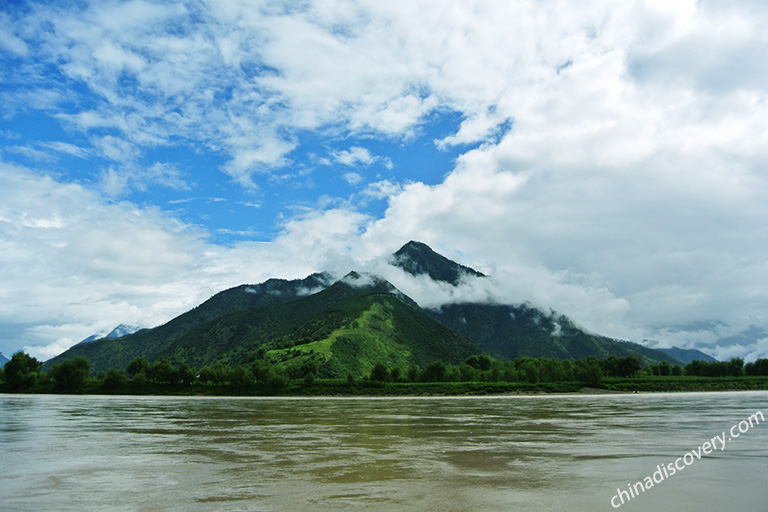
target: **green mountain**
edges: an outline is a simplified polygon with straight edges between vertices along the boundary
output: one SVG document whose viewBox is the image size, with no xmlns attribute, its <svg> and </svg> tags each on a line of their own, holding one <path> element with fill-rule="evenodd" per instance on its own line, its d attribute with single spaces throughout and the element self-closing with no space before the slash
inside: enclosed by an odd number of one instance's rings
<svg viewBox="0 0 768 512">
<path fill-rule="evenodd" d="M 500 359 L 514 359 L 518 357 L 547 357 L 572 360 L 593 356 L 603 358 L 612 355 L 619 357 L 638 354 L 647 362 L 667 361 L 674 365 L 680 362 L 674 357 L 632 342 L 622 342 L 587 332 L 579 328 L 567 317 L 553 312 L 545 313 L 538 309 L 524 305 L 517 306 L 486 304 L 451 304 L 435 310 L 429 310 L 430 315 L 454 331 L 474 341 L 491 355 Z"/>
<path fill-rule="evenodd" d="M 523 356 L 575 359 L 591 356 L 601 357 L 640 354 L 646 362 L 668 361 L 674 364 L 679 362 L 675 357 L 634 343 L 622 342 L 583 331 L 565 316 L 524 305 L 481 304 L 477 303 L 447 304 L 440 309 L 425 310 L 383 278 L 375 275 L 351 272 L 336 283 L 327 273 L 314 274 L 302 280 L 271 279 L 260 284 L 239 286 L 220 292 L 193 309 L 158 327 L 118 338 L 107 338 L 76 345 L 45 364 L 46 370 L 58 362 L 78 356 L 87 356 L 96 372 L 114 368 L 125 368 L 132 359 L 141 356 L 154 363 L 166 358 L 176 365 L 186 363 L 196 368 L 217 363 L 231 366 L 251 363 L 259 358 L 287 368 L 312 363 L 323 378 L 366 375 L 376 363 L 381 362 L 404 369 L 411 364 L 423 366 L 437 359 L 453 364 L 461 363 L 471 355 L 485 352 L 500 359 L 512 359 Z M 432 279 L 456 285 L 467 279 L 489 279 L 481 273 L 443 257 L 421 242 L 409 242 L 393 255 L 390 262 L 414 276 L 427 275 Z"/>
<path fill-rule="evenodd" d="M 390 260 L 392 264 L 415 276 L 425 274 L 435 281 L 442 281 L 457 286 L 463 277 L 485 277 L 485 275 L 471 268 L 459 264 L 435 252 L 426 244 L 414 241 L 410 241 L 395 253 Z"/>
<path fill-rule="evenodd" d="M 280 366 L 298 365 L 311 361 L 317 364 L 321 377 L 342 377 L 348 373 L 358 376 L 370 371 L 375 363 L 382 362 L 408 366 L 411 362 L 423 366 L 436 358 L 455 364 L 482 350 L 473 343 L 438 323 L 382 278 L 352 272 L 323 291 L 297 298 L 289 293 L 279 294 L 284 300 L 279 302 L 276 294 L 268 294 L 270 304 L 246 307 L 203 322 L 198 321 L 222 310 L 221 304 L 237 303 L 236 293 L 252 293 L 239 287 L 228 291 L 229 299 L 209 301 L 162 326 L 116 339 L 104 339 L 73 347 L 63 354 L 47 362 L 46 366 L 81 355 L 88 357 L 95 371 L 125 367 L 133 358 L 142 356 L 151 361 L 169 359 L 173 364 L 187 363 L 196 368 L 215 363 L 229 365 L 248 364 L 257 359 L 266 359 Z M 281 283 L 280 290 L 290 288 L 293 283 Z M 193 326 L 185 324 L 185 319 L 196 322 Z M 269 292 L 273 287 L 260 287 Z"/>
<path fill-rule="evenodd" d="M 622 342 L 605 337 L 588 333 L 574 325 L 567 317 L 553 312 L 547 313 L 526 305 L 508 305 L 473 303 L 446 304 L 438 309 L 426 311 L 433 317 L 454 331 L 474 341 L 491 355 L 500 359 L 514 359 L 518 357 L 548 357 L 574 360 L 591 356 L 602 358 L 612 355 L 619 357 L 638 353 L 645 361 L 654 363 L 666 360 L 674 365 L 680 362 L 673 354 L 668 354 L 629 342 Z M 394 254 L 391 262 L 414 276 L 426 274 L 434 280 L 458 285 L 462 279 L 487 277 L 478 271 L 454 262 L 435 252 L 423 243 L 411 241 Z"/>
</svg>

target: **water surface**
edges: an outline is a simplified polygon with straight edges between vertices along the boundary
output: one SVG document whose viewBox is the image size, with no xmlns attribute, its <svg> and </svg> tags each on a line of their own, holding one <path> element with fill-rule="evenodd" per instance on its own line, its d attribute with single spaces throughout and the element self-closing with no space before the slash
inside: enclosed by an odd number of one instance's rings
<svg viewBox="0 0 768 512">
<path fill-rule="evenodd" d="M 658 464 L 670 463 L 759 410 L 768 415 L 768 392 L 742 392 L 469 398 L 291 399 L 0 395 L 0 509 L 8 511 L 202 511 L 375 510 L 462 511 L 539 510 L 588 511 L 613 510 L 610 501 L 619 489 L 653 474 Z M 635 498 L 629 500 L 617 510 L 767 510 L 768 424 L 757 426 Z"/>
</svg>

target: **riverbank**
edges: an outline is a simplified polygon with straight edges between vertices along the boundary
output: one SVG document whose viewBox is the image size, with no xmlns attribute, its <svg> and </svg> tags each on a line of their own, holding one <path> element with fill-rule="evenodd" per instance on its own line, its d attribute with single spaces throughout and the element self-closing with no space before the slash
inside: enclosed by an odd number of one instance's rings
<svg viewBox="0 0 768 512">
<path fill-rule="evenodd" d="M 122 386 L 108 389 L 97 379 L 90 379 L 73 394 L 163 395 L 176 396 L 437 396 L 535 394 L 667 392 L 734 391 L 768 390 L 768 377 L 735 377 L 647 376 L 632 378 L 607 378 L 587 386 L 579 382 L 548 382 L 535 384 L 518 382 L 497 383 L 483 382 L 376 382 L 362 380 L 351 383 L 345 379 L 315 379 L 311 384 L 299 379 L 290 381 L 278 389 L 256 384 L 244 387 L 235 387 L 227 385 L 206 385 L 197 383 L 189 385 L 174 385 L 146 382 L 140 384 L 129 382 Z M 39 384 L 24 392 L 28 394 L 54 394 L 58 391 L 51 384 Z"/>
</svg>

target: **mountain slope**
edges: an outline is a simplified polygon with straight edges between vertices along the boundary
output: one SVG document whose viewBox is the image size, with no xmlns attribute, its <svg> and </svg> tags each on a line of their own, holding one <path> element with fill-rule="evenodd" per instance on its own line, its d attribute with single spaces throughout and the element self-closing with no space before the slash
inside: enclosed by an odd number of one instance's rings
<svg viewBox="0 0 768 512">
<path fill-rule="evenodd" d="M 378 361 L 392 367 L 399 367 L 404 370 L 411 364 L 423 366 L 437 359 L 454 364 L 462 363 L 470 355 L 483 353 L 477 345 L 450 330 L 421 311 L 390 294 L 382 293 L 371 293 L 346 300 L 313 321 L 287 336 L 274 340 L 265 346 L 265 358 L 275 364 L 299 364 L 310 360 L 317 363 L 321 376 L 343 376 L 349 373 L 356 376 L 367 375 Z"/>
<path fill-rule="evenodd" d="M 81 355 L 88 357 L 91 361 L 95 372 L 112 368 L 124 368 L 134 357 L 143 356 L 151 360 L 159 353 L 163 352 L 176 340 L 211 321 L 231 313 L 254 307 L 280 303 L 310 294 L 327 286 L 332 280 L 328 274 L 318 273 L 299 280 L 271 279 L 257 285 L 242 285 L 219 292 L 198 306 L 160 326 L 150 329 L 144 329 L 127 336 L 116 339 L 105 338 L 74 346 L 58 356 L 46 361 L 44 369 L 48 369 L 55 363 Z"/>
<path fill-rule="evenodd" d="M 633 343 L 621 342 L 601 336 L 588 333 L 577 327 L 565 316 L 552 312 L 547 314 L 535 308 L 524 305 L 517 306 L 485 304 L 449 304 L 428 313 L 454 331 L 472 340 L 494 357 L 502 359 L 514 359 L 518 357 L 547 357 L 573 360 L 593 356 L 603 358 L 612 355 L 619 357 L 638 353 L 648 362 L 668 361 L 673 364 L 680 362 L 673 357 L 658 351 Z"/>
</svg>

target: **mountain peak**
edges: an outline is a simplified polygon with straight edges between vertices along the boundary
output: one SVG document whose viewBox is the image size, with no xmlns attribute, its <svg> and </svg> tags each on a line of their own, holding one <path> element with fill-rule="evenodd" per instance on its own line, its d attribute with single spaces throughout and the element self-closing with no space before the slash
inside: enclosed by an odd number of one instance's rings
<svg viewBox="0 0 768 512">
<path fill-rule="evenodd" d="M 391 263 L 414 276 L 426 274 L 435 281 L 442 281 L 457 286 L 463 276 L 480 277 L 486 277 L 485 275 L 469 267 L 457 263 L 437 253 L 426 244 L 416 241 L 409 241 L 392 256 Z"/>
</svg>

